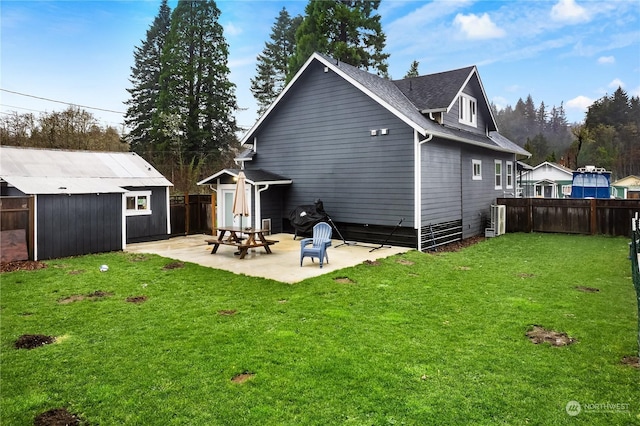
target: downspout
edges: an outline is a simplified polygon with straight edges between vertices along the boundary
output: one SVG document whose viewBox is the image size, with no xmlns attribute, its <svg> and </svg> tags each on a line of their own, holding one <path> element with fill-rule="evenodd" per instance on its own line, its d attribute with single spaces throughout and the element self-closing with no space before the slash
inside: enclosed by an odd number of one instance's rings
<svg viewBox="0 0 640 426">
<path fill-rule="evenodd" d="M 255 228 L 257 229 L 261 228 L 261 198 L 260 193 L 268 189 L 271 186 L 267 183 L 263 188 L 259 188 L 258 184 L 256 184 L 255 187 Z"/>
<path fill-rule="evenodd" d="M 170 200 L 170 190 L 168 186 L 166 188 L 166 204 L 167 224 L 167 233 L 170 237 L 171 233 L 171 227 Z"/>
<path fill-rule="evenodd" d="M 122 250 L 124 251 L 126 248 L 127 223 L 126 208 L 126 193 L 122 193 L 121 196 L 122 202 L 121 200 L 122 212 Z"/>
<path fill-rule="evenodd" d="M 33 230 L 34 228 L 33 237 L 33 243 L 34 261 L 38 261 L 38 231 L 39 233 L 38 226 L 38 195 L 34 193 L 33 212 Z"/>
<path fill-rule="evenodd" d="M 414 129 L 414 180 L 415 178 L 414 187 L 414 227 L 417 231 L 417 247 L 419 251 L 422 251 L 421 229 L 422 227 L 421 214 L 422 208 L 421 204 L 422 200 L 421 173 L 421 145 L 432 140 L 434 134 L 428 134 L 427 138 L 420 141 L 420 134 Z"/>
</svg>

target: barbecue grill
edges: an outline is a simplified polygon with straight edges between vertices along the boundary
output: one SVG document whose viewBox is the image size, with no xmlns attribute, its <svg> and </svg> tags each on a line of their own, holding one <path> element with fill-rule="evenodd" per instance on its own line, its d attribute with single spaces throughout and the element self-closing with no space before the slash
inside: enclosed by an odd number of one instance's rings
<svg viewBox="0 0 640 426">
<path fill-rule="evenodd" d="M 290 222 L 295 230 L 294 239 L 299 235 L 307 235 L 311 234 L 314 226 L 320 222 L 329 222 L 330 220 L 327 213 L 325 212 L 322 201 L 320 199 L 316 199 L 314 205 L 301 205 L 295 208 L 290 212 L 289 217 Z"/>
</svg>

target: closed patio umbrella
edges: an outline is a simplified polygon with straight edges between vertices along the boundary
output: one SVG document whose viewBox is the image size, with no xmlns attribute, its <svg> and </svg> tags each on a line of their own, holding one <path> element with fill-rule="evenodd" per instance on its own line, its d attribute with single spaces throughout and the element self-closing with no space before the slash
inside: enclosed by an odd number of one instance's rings
<svg viewBox="0 0 640 426">
<path fill-rule="evenodd" d="M 235 191 L 233 204 L 232 211 L 233 215 L 240 215 L 240 227 L 242 230 L 242 216 L 249 217 L 249 211 L 248 200 L 246 199 L 245 180 L 246 178 L 244 172 L 240 171 L 238 177 Z"/>
</svg>

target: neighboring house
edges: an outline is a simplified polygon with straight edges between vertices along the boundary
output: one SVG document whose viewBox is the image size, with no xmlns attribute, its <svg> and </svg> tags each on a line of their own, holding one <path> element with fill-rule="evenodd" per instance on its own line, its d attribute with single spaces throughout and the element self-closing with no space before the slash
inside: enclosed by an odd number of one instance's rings
<svg viewBox="0 0 640 426">
<path fill-rule="evenodd" d="M 569 198 L 571 194 L 571 187 L 573 179 L 573 170 L 556 163 L 548 162 L 544 162 L 531 169 L 523 172 L 520 178 L 520 183 L 522 187 L 522 197 L 557 198 Z"/>
<path fill-rule="evenodd" d="M 135 153 L 52 150 L 0 146 L 0 196 L 31 196 L 35 197 L 33 217 L 34 260 L 47 259 L 124 249 L 126 243 L 167 238 L 170 234 L 169 189 L 172 184 L 147 162 Z"/>
<path fill-rule="evenodd" d="M 382 78 L 317 53 L 312 55 L 270 107 L 240 141 L 247 150 L 235 160 L 241 167 L 221 171 L 199 182 L 218 191 L 218 223 L 229 225 L 234 177 L 241 168 L 250 180 L 252 204 L 252 223 L 258 227 L 271 223 L 272 232 L 292 232 L 288 214 L 297 206 L 313 204 L 314 200 L 322 199 L 325 209 L 346 239 L 382 243 L 395 230 L 388 242 L 424 250 L 448 242 L 484 233 L 491 206 L 497 197 L 514 196 L 516 156 L 530 154 L 499 134 L 486 94 L 475 66 L 441 73 L 394 81 Z"/>
<path fill-rule="evenodd" d="M 615 189 L 614 194 L 616 198 L 628 199 L 640 199 L 640 177 L 633 175 L 623 178 L 616 181 L 611 184 L 612 188 Z"/>
</svg>

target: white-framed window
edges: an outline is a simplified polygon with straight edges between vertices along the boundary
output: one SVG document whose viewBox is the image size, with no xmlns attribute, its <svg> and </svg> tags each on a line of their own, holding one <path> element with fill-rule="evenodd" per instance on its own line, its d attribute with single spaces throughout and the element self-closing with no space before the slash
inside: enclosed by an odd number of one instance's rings
<svg viewBox="0 0 640 426">
<path fill-rule="evenodd" d="M 565 197 L 569 197 L 571 195 L 572 189 L 572 185 L 562 185 L 562 193 Z"/>
<path fill-rule="evenodd" d="M 483 161 L 479 160 L 472 159 L 472 180 L 482 180 L 482 162 Z"/>
<path fill-rule="evenodd" d="M 125 210 L 127 216 L 142 215 L 148 215 L 152 214 L 150 200 L 151 202 L 151 191 L 133 191 L 125 194 Z"/>
<path fill-rule="evenodd" d="M 502 161 L 500 160 L 495 160 L 495 189 L 502 189 Z"/>
<path fill-rule="evenodd" d="M 506 167 L 506 189 L 513 189 L 514 181 L 514 170 L 513 163 L 512 161 L 508 161 L 505 163 Z"/>
<path fill-rule="evenodd" d="M 460 123 L 475 127 L 477 126 L 477 104 L 476 99 L 466 94 L 462 94 L 459 98 L 459 121 Z"/>
</svg>

